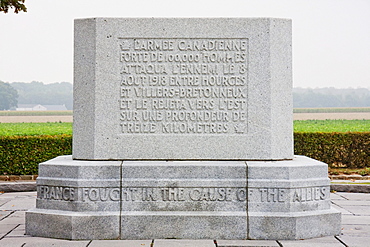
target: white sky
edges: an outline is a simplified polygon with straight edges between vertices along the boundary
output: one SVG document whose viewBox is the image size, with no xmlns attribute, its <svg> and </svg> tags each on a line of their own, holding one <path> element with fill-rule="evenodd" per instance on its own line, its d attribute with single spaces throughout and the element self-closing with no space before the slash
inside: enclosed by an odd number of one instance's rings
<svg viewBox="0 0 370 247">
<path fill-rule="evenodd" d="M 73 82 L 73 22 L 74 18 L 99 17 L 270 17 L 289 18 L 293 20 L 293 63 L 294 87 L 321 87 L 354 88 L 363 87 L 370 88 L 370 0 L 188 0 L 184 1 L 168 0 L 78 0 L 25 0 L 29 12 L 16 14 L 11 11 L 7 14 L 0 13 L 0 80 L 7 82 L 19 81 L 23 82 L 40 81 L 46 83 L 68 81 Z"/>
</svg>

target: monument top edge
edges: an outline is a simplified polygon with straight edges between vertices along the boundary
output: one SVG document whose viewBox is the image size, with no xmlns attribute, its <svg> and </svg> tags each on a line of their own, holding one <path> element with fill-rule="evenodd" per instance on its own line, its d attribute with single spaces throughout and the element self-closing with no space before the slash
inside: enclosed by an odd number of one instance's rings
<svg viewBox="0 0 370 247">
<path fill-rule="evenodd" d="M 263 17 L 86 17 L 82 17 L 80 18 L 76 18 L 73 20 L 117 20 L 121 19 L 130 20 L 148 20 L 152 19 L 159 20 L 278 20 L 291 21 L 293 20 L 289 18 Z"/>
</svg>

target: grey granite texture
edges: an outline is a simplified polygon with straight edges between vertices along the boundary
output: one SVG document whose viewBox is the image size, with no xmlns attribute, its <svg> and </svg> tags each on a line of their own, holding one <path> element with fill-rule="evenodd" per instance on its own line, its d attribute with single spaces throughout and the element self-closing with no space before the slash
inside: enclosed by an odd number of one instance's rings
<svg viewBox="0 0 370 247">
<path fill-rule="evenodd" d="M 122 191 L 127 192 L 122 194 L 122 208 L 121 239 L 146 239 L 155 236 L 159 238 L 201 239 L 211 239 L 221 235 L 223 239 L 239 238 L 246 238 L 247 225 L 246 208 L 246 162 L 238 161 L 212 162 L 208 161 L 175 161 L 171 162 L 159 161 L 124 161 L 122 167 Z"/>
<path fill-rule="evenodd" d="M 362 193 L 370 193 L 370 185 L 368 184 L 331 184 L 331 190 L 341 192 L 345 192 Z"/>
<path fill-rule="evenodd" d="M 25 210 L 35 206 L 35 202 L 36 192 L 19 192 L 15 193 L 0 193 L 0 246 L 18 246 L 25 246 L 44 247 L 56 246 L 60 247 L 69 246 L 79 246 L 83 247 L 98 246 L 103 246 L 116 247 L 120 246 L 155 247 L 159 245 L 167 247 L 174 247 L 176 244 L 181 246 L 188 244 L 193 247 L 202 247 L 209 242 L 213 243 L 214 239 L 204 240 L 177 240 L 171 239 L 123 240 L 106 240 L 72 241 L 57 239 L 34 237 L 25 234 Z M 332 236 L 303 240 L 226 240 L 216 239 L 217 246 L 214 243 L 214 247 L 249 246 L 277 246 L 288 247 L 292 246 L 303 247 L 322 246 L 326 247 L 347 246 L 368 246 L 370 239 L 368 232 L 370 224 L 370 208 L 367 206 L 367 211 L 359 215 L 350 214 L 344 216 L 342 221 L 344 230 L 339 236 Z M 362 201 L 365 205 L 369 199 L 368 194 L 362 193 L 348 193 L 336 192 L 331 194 L 332 201 L 345 208 L 349 205 L 349 202 L 353 201 L 353 206 L 358 205 Z"/>
<path fill-rule="evenodd" d="M 227 239 L 247 239 L 247 220 L 246 213 L 232 212 L 203 212 L 199 213 L 195 212 L 168 212 L 164 211 L 156 213 L 143 211 L 141 212 L 122 212 L 122 218 L 121 239 L 144 239 L 153 238 L 182 239 L 214 239 L 218 238 Z"/>
<path fill-rule="evenodd" d="M 119 225 L 120 227 L 120 212 L 87 212 L 81 213 L 68 211 L 37 209 L 31 209 L 26 214 L 26 234 L 41 237 L 47 237 L 63 239 L 88 240 L 91 239 L 118 239 L 120 235 Z"/>
<path fill-rule="evenodd" d="M 0 191 L 9 192 L 16 192 L 31 191 L 35 191 L 36 189 L 36 185 L 35 181 L 22 181 L 12 182 L 8 181 L 10 182 L 0 182 Z"/>
<path fill-rule="evenodd" d="M 74 118 L 73 157 L 77 159 L 108 160 L 272 160 L 293 159 L 292 108 L 291 86 L 292 82 L 291 21 L 286 19 L 258 18 L 93 18 L 75 20 L 74 90 Z"/>
<path fill-rule="evenodd" d="M 279 245 L 276 241 L 268 240 L 244 240 L 217 240 L 217 247 L 244 247 L 251 246 L 256 247 L 260 246 L 261 247 L 279 247 Z"/>
<path fill-rule="evenodd" d="M 159 239 L 154 241 L 156 247 L 165 247 L 169 246 L 174 247 L 214 247 L 215 245 L 213 241 L 211 240 L 173 240 L 163 239 Z"/>
<path fill-rule="evenodd" d="M 38 193 L 37 202 L 38 209 L 63 210 L 80 212 L 91 211 L 120 211 L 120 198 L 121 170 L 122 161 L 102 161 L 98 162 L 90 161 L 72 160 L 72 156 L 68 155 L 55 158 L 39 165 L 39 176 L 37 179 L 37 189 Z"/>
<path fill-rule="evenodd" d="M 248 208 L 249 212 L 298 212 L 307 211 L 326 210 L 330 208 L 330 181 L 327 176 L 327 164 L 302 156 L 296 156 L 294 160 L 270 162 L 247 161 L 248 179 Z"/>
<path fill-rule="evenodd" d="M 34 236 L 73 239 L 145 239 L 164 238 L 197 239 L 304 239 L 339 234 L 341 223 L 340 213 L 331 207 L 326 164 L 301 156 L 289 161 L 168 161 L 89 161 L 73 160 L 71 156 L 61 156 L 40 165 L 40 175 L 37 180 L 37 193 L 36 208 L 26 212 L 26 233 Z M 350 205 L 347 209 L 352 210 Z"/>
<path fill-rule="evenodd" d="M 153 247 L 152 242 L 152 240 L 108 240 L 110 241 L 104 240 L 96 240 L 87 245 L 90 247 Z"/>
<path fill-rule="evenodd" d="M 341 215 L 336 209 L 330 209 L 328 210 L 321 210 L 306 212 L 284 213 L 250 212 L 248 215 L 249 228 L 248 239 L 262 239 L 271 240 L 269 239 L 293 240 L 314 238 L 326 236 L 332 236 L 339 235 L 341 231 Z"/>
</svg>

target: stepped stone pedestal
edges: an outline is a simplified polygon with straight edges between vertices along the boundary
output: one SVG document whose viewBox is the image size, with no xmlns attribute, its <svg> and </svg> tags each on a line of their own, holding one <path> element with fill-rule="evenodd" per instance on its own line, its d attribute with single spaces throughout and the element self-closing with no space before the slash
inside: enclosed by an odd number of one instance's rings
<svg viewBox="0 0 370 247">
<path fill-rule="evenodd" d="M 163 239 L 167 238 L 198 239 L 304 239 L 340 234 L 341 214 L 330 207 L 330 182 L 327 175 L 327 164 L 306 157 L 293 155 L 292 121 L 291 20 L 260 18 L 169 19 L 153 18 L 95 18 L 75 20 L 75 58 L 73 155 L 58 157 L 40 164 L 37 182 L 37 206 L 26 213 L 26 233 L 34 236 L 69 239 Z"/>
</svg>

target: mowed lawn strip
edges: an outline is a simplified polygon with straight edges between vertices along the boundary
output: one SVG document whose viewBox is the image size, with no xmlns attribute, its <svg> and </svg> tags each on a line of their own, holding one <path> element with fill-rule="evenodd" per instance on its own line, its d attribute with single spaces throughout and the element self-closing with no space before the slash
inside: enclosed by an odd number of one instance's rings
<svg viewBox="0 0 370 247">
<path fill-rule="evenodd" d="M 370 132 L 370 120 L 294 120 L 294 132 Z M 58 135 L 65 134 L 72 135 L 72 123 L 49 122 L 47 123 L 0 123 L 0 136 L 21 136 L 32 135 L 30 136 L 39 135 Z"/>
<path fill-rule="evenodd" d="M 294 120 L 294 132 L 324 132 L 328 133 L 333 132 L 370 132 L 370 120 Z"/>
<path fill-rule="evenodd" d="M 72 123 L 49 122 L 47 123 L 0 123 L 0 136 L 27 136 L 48 135 L 61 135 L 63 134 L 72 135 Z"/>
</svg>

